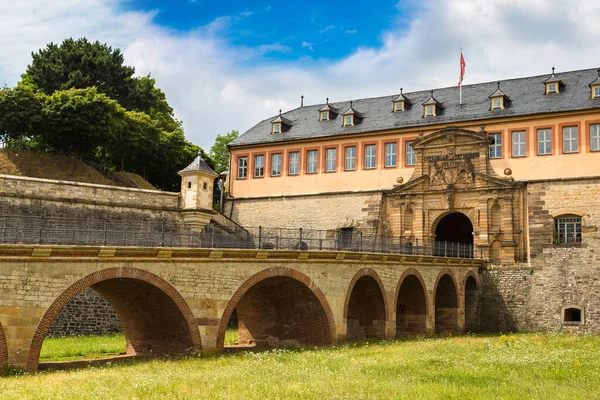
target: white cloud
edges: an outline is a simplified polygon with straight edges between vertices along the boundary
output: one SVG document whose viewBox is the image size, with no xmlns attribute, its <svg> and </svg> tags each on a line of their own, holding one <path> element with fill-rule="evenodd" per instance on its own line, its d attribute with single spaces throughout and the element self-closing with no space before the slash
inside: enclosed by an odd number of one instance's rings
<svg viewBox="0 0 600 400">
<path fill-rule="evenodd" d="M 488 0 L 462 0 L 436 1 L 412 10 L 410 21 L 398 19 L 398 26 L 381 33 L 380 46 L 356 48 L 344 59 L 335 62 L 307 59 L 277 62 L 261 60 L 262 56 L 270 52 L 286 52 L 291 50 L 277 42 L 252 48 L 231 45 L 223 35 L 236 18 L 246 18 L 248 13 L 218 19 L 206 26 L 185 34 L 171 32 L 152 23 L 153 13 L 121 12 L 118 0 L 63 0 L 51 6 L 40 0 L 25 0 L 13 3 L 0 14 L 0 49 L 0 83 L 14 85 L 30 60 L 30 52 L 52 41 L 59 42 L 69 36 L 99 40 L 123 49 L 127 63 L 134 66 L 140 75 L 151 73 L 165 93 L 178 118 L 183 120 L 186 134 L 191 141 L 208 148 L 217 134 L 236 129 L 244 131 L 261 120 L 276 114 L 279 109 L 287 110 L 299 106 L 301 93 L 305 95 L 305 104 L 320 103 L 327 97 L 334 101 L 391 94 L 403 86 L 406 91 L 456 85 L 459 69 L 459 47 L 463 48 L 467 64 L 465 84 L 549 72 L 553 65 L 560 71 L 599 66 L 597 55 L 600 51 L 600 24 L 596 24 L 594 16 L 600 14 L 600 3 L 575 0 L 551 1 L 534 0 L 526 2 L 515 0 L 492 2 Z M 312 50 L 312 44 L 304 41 L 301 46 Z"/>
<path fill-rule="evenodd" d="M 308 48 L 311 52 L 314 51 L 313 47 L 313 43 L 309 43 L 305 41 L 303 41 L 301 45 L 303 49 L 304 48 Z"/>
</svg>

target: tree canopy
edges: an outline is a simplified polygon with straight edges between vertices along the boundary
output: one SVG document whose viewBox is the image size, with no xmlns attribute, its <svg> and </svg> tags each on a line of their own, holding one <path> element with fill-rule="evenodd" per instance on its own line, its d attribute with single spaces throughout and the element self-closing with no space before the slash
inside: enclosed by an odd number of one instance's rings
<svg viewBox="0 0 600 400">
<path fill-rule="evenodd" d="M 99 42 L 89 42 L 86 38 L 76 39 L 69 38 L 58 44 L 51 43 L 36 53 L 32 53 L 32 60 L 17 87 L 0 89 L 0 136 L 11 146 L 23 146 L 24 140 L 28 146 L 41 151 L 56 152 L 102 163 L 112 169 L 136 172 L 158 187 L 164 190 L 178 190 L 180 182 L 177 172 L 185 167 L 200 153 L 212 167 L 212 160 L 197 146 L 186 140 L 180 121 L 176 120 L 163 92 L 157 87 L 154 79 L 149 76 L 135 77 L 135 68 L 125 65 L 121 51 Z"/>
<path fill-rule="evenodd" d="M 219 135 L 215 138 L 215 141 L 210 150 L 209 154 L 211 158 L 214 163 L 214 171 L 220 174 L 225 171 L 229 168 L 229 153 L 228 144 L 239 136 L 238 131 L 233 129 L 230 133 Z"/>
</svg>

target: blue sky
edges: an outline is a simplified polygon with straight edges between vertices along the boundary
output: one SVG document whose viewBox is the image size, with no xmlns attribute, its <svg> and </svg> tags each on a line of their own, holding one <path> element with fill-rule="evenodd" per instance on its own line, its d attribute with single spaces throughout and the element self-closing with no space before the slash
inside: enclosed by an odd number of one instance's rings
<svg viewBox="0 0 600 400">
<path fill-rule="evenodd" d="M 20 0 L 11 2 L 0 15 L 0 84 L 15 85 L 31 59 L 31 52 L 69 37 L 86 37 L 122 49 L 126 64 L 134 66 L 138 75 L 151 74 L 175 110 L 175 116 L 182 121 L 188 140 L 209 149 L 216 135 L 236 129 L 243 132 L 262 120 L 299 106 L 301 94 L 305 96 L 305 104 L 323 104 L 326 97 L 339 101 L 396 94 L 402 86 L 406 91 L 431 89 L 456 85 L 459 72 L 459 47 L 463 48 L 467 66 L 464 84 L 549 73 L 553 65 L 560 71 L 600 67 L 600 25 L 596 22 L 600 11 L 600 1 L 562 0 L 453 0 L 337 1 L 270 2 L 197 0 Z"/>
</svg>

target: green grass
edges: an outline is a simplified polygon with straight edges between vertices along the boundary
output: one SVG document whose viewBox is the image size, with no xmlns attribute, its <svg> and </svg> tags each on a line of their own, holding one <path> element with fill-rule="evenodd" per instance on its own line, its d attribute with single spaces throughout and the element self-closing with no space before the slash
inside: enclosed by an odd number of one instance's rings
<svg viewBox="0 0 600 400">
<path fill-rule="evenodd" d="M 518 335 L 472 336 L 441 338 L 425 338 L 395 341 L 387 341 L 309 350 L 277 350 L 214 356 L 195 356 L 147 361 L 135 360 L 122 364 L 87 368 L 75 371 L 51 372 L 0 379 L 0 395 L 2 399 L 108 399 L 185 399 L 189 398 L 226 399 L 422 399 L 428 398 L 473 399 L 579 399 L 600 398 L 600 336 L 517 334 Z"/>
<path fill-rule="evenodd" d="M 112 335 L 94 336 L 81 336 L 54 338 L 48 338 L 44 340 L 41 351 L 40 358 L 40 362 L 51 361 L 60 361 L 82 359 L 90 359 L 118 355 L 126 351 L 126 344 L 124 334 L 110 334 Z"/>
<path fill-rule="evenodd" d="M 225 334 L 224 343 L 225 346 L 229 346 L 231 345 L 238 344 L 239 336 L 238 329 L 236 328 L 232 328 L 228 327 Z"/>
</svg>

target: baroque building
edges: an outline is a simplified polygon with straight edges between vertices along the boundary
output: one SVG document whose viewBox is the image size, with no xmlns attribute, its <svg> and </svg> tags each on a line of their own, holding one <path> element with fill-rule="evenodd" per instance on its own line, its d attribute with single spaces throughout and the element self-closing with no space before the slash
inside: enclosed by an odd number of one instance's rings
<svg viewBox="0 0 600 400">
<path fill-rule="evenodd" d="M 486 299 L 497 297 L 495 315 L 479 316 L 483 329 L 580 327 L 578 329 L 600 331 L 600 302 L 594 250 L 598 245 L 600 178 L 600 70 L 592 69 L 555 73 L 554 67 L 551 74 L 463 86 L 463 104 L 455 87 L 408 93 L 403 92 L 390 96 L 303 106 L 260 122 L 230 144 L 231 161 L 225 214 L 244 226 L 281 227 L 318 229 L 333 233 L 380 235 L 396 238 L 410 246 L 462 243 L 472 256 L 489 259 L 489 266 L 480 277 L 488 291 Z M 439 255 L 456 255 L 451 247 L 437 250 Z"/>
</svg>

